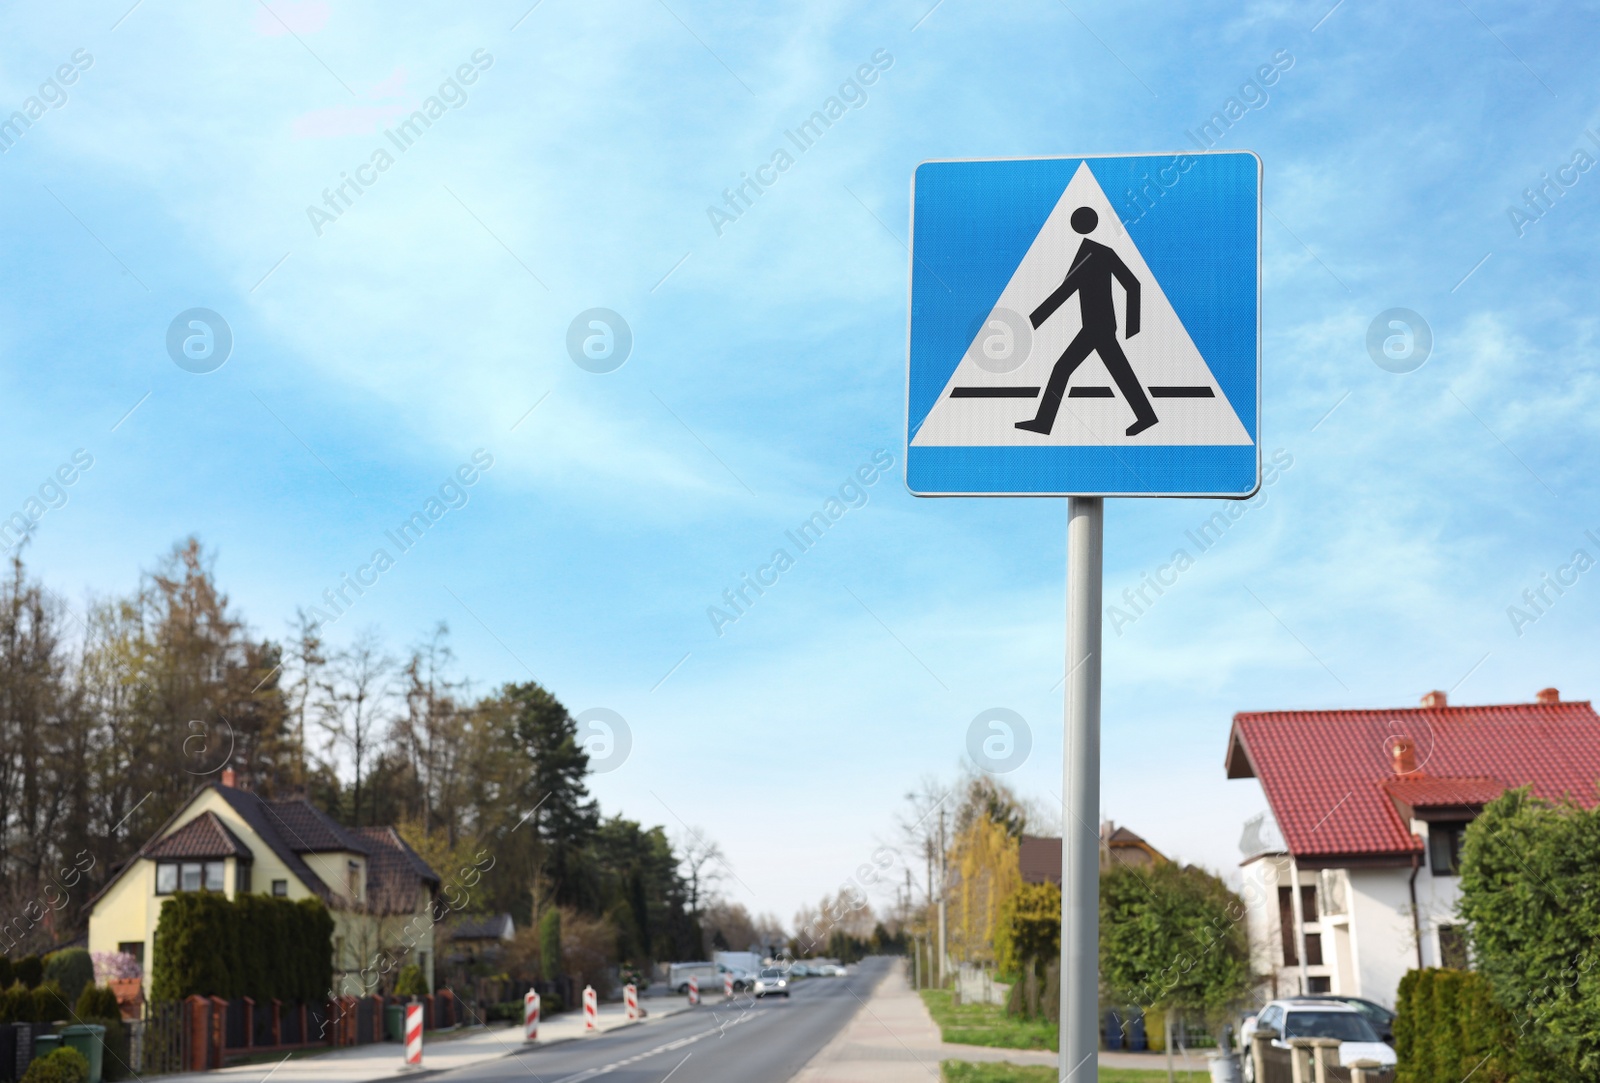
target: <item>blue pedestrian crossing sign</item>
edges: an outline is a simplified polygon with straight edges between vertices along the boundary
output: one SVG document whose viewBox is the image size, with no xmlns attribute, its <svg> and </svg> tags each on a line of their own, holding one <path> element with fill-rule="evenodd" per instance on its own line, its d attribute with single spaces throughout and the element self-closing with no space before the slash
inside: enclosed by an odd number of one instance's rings
<svg viewBox="0 0 1600 1083">
<path fill-rule="evenodd" d="M 906 478 L 916 495 L 1250 496 L 1260 484 L 1260 159 L 1249 151 L 1104 157 L 923 162 L 913 179 Z"/>
</svg>

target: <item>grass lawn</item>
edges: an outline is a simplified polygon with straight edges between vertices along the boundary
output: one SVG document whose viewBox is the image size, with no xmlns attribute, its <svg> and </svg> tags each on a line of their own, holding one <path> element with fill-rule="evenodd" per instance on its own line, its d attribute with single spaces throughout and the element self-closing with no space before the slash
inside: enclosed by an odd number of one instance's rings
<svg viewBox="0 0 1600 1083">
<path fill-rule="evenodd" d="M 948 1060 L 941 1063 L 941 1077 L 944 1083 L 1056 1083 L 1055 1069 L 1047 1066 L 1022 1066 L 1000 1063 L 977 1063 Z M 1165 1083 L 1168 1074 L 1163 1070 L 1124 1069 L 1100 1067 L 1098 1079 L 1103 1083 Z M 1181 1083 L 1208 1083 L 1210 1077 L 1207 1072 L 1175 1072 L 1175 1078 Z"/>
<path fill-rule="evenodd" d="M 1057 1046 L 1057 1027 L 1043 1020 L 1024 1020 L 1006 1016 L 1003 1009 L 995 1005 L 977 1004 L 952 1005 L 950 991 L 929 989 L 920 991 L 924 1001 L 945 1042 L 1014 1049 L 1056 1050 Z M 974 1080 L 984 1080 L 990 1077 L 974 1076 Z M 1013 1077 L 995 1076 L 996 1081 Z M 1016 1079 L 1031 1079 L 1031 1076 L 1017 1076 Z"/>
</svg>

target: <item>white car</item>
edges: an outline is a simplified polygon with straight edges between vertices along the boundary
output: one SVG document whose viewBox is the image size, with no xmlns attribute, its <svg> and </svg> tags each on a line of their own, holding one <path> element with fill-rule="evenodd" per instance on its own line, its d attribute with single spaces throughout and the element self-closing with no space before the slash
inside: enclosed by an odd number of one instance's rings
<svg viewBox="0 0 1600 1083">
<path fill-rule="evenodd" d="M 1375 1083 L 1394 1083 L 1397 1059 L 1393 1048 L 1381 1040 L 1365 1016 L 1349 1004 L 1326 1000 L 1300 1000 L 1291 998 L 1271 1002 L 1241 1028 L 1241 1048 L 1245 1083 L 1292 1083 L 1293 1075 L 1291 1039 L 1313 1037 L 1338 1039 L 1337 1065 L 1346 1069 L 1359 1065 L 1367 1067 L 1367 1079 Z M 1257 1079 L 1250 1044 L 1257 1033 L 1271 1033 L 1272 1039 L 1265 1052 L 1263 1078 Z"/>
<path fill-rule="evenodd" d="M 847 976 L 848 971 L 845 966 L 837 964 L 823 964 L 818 971 L 821 976 L 834 977 L 842 977 Z"/>
<path fill-rule="evenodd" d="M 760 970 L 754 982 L 754 993 L 757 998 L 768 996 L 778 996 L 789 997 L 788 979 L 782 969 L 775 967 L 767 967 Z"/>
</svg>

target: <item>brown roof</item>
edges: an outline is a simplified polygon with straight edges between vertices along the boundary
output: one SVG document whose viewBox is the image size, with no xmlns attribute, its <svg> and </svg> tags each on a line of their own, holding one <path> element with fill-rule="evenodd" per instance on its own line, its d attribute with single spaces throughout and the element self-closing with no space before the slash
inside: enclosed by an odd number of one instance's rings
<svg viewBox="0 0 1600 1083">
<path fill-rule="evenodd" d="M 214 812 L 207 811 L 146 850 L 142 856 L 154 859 L 188 858 L 193 859 L 216 859 L 232 857 L 248 860 L 252 858 L 252 853 Z"/>
<path fill-rule="evenodd" d="M 375 910 L 385 913 L 408 913 L 418 910 L 419 889 L 426 884 L 435 892 L 441 883 L 440 878 L 402 838 L 392 826 L 349 829 L 351 833 L 364 843 L 368 852 L 367 871 L 367 900 Z"/>
<path fill-rule="evenodd" d="M 1061 881 L 1062 839 L 1033 836 L 1024 834 L 1019 839 L 1019 864 L 1022 878 L 1025 883 L 1053 883 L 1059 885 Z"/>
<path fill-rule="evenodd" d="M 350 832 L 303 798 L 281 801 L 261 802 L 266 817 L 293 850 L 298 853 L 315 853 L 349 851 L 364 854 L 369 849 Z"/>
</svg>

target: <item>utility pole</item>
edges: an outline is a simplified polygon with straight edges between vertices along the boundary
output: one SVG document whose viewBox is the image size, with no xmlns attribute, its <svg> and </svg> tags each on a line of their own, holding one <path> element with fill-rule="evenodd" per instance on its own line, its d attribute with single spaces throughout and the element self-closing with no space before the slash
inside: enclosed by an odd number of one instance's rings
<svg viewBox="0 0 1600 1083">
<path fill-rule="evenodd" d="M 940 807 L 939 840 L 938 948 L 937 973 L 939 987 L 943 988 L 946 980 L 947 954 L 946 896 L 947 882 L 946 855 L 945 810 Z"/>
</svg>

